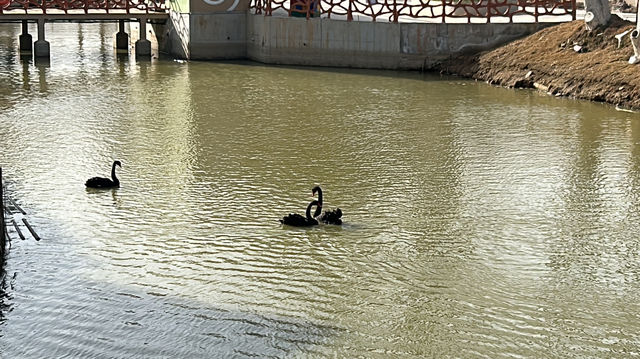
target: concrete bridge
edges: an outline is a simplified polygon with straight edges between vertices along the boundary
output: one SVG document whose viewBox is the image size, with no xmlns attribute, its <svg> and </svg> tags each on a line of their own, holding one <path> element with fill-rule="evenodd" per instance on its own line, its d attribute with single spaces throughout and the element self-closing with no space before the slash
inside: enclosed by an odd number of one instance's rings
<svg viewBox="0 0 640 359">
<path fill-rule="evenodd" d="M 118 21 L 120 25 L 119 31 L 116 35 L 116 47 L 121 50 L 128 50 L 129 36 L 124 32 L 124 22 L 129 21 L 136 21 L 140 23 L 140 35 L 135 47 L 137 56 L 151 56 L 151 44 L 147 37 L 146 23 L 151 22 L 166 22 L 169 16 L 164 5 L 164 0 L 159 0 L 158 2 L 143 0 L 84 0 L 80 1 L 68 0 L 0 0 L 0 22 L 20 22 L 22 26 L 22 33 L 19 38 L 19 49 L 21 53 L 29 53 L 33 51 L 35 58 L 48 58 L 50 54 L 49 44 L 45 37 L 45 22 L 64 21 L 80 22 L 89 21 Z M 37 22 L 37 41 L 32 42 L 32 37 L 28 32 L 28 22 Z"/>
<path fill-rule="evenodd" d="M 0 21 L 21 22 L 20 51 L 31 51 L 31 36 L 27 32 L 27 22 L 38 22 L 38 40 L 33 43 L 34 57 L 49 57 L 49 45 L 45 38 L 44 23 L 50 21 L 119 21 L 120 29 L 116 35 L 116 47 L 122 51 L 128 48 L 129 36 L 125 33 L 124 22 L 138 21 L 140 34 L 134 48 L 137 57 L 151 56 L 151 45 L 147 35 L 149 22 L 158 42 L 159 50 L 178 58 L 200 60 L 249 59 L 265 63 L 391 69 L 427 69 L 435 62 L 461 53 L 474 52 L 494 47 L 531 33 L 554 22 L 576 19 L 576 0 L 483 0 L 477 1 L 449 0 L 345 0 L 338 2 L 323 0 L 166 0 L 107 0 L 0 0 Z"/>
</svg>

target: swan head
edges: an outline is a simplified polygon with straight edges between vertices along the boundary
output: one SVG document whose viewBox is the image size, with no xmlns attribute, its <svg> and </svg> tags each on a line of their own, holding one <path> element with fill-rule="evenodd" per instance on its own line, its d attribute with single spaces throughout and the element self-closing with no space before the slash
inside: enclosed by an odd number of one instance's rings
<svg viewBox="0 0 640 359">
<path fill-rule="evenodd" d="M 312 188 L 312 194 L 314 197 L 316 193 L 319 192 L 321 193 L 322 190 L 321 189 L 319 186 L 316 186 Z"/>
<path fill-rule="evenodd" d="M 114 160 L 114 165 L 117 165 L 118 167 L 122 167 L 121 164 L 122 163 L 118 160 L 116 160 L 115 162 Z"/>
</svg>

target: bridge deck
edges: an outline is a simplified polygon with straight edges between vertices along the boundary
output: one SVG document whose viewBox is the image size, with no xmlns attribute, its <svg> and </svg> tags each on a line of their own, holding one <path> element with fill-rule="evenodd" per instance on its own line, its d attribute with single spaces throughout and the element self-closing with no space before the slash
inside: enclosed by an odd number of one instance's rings
<svg viewBox="0 0 640 359">
<path fill-rule="evenodd" d="M 108 12 L 98 9 L 86 11 L 84 10 L 67 10 L 47 9 L 46 13 L 39 9 L 30 9 L 27 11 L 21 9 L 0 12 L 0 22 L 14 22 L 26 20 L 35 21 L 42 19 L 48 22 L 57 21 L 71 21 L 82 22 L 89 21 L 132 20 L 145 19 L 152 20 L 165 20 L 169 18 L 168 12 L 149 12 L 142 10 L 137 10 L 131 9 L 127 11 L 125 10 L 112 9 Z"/>
</svg>

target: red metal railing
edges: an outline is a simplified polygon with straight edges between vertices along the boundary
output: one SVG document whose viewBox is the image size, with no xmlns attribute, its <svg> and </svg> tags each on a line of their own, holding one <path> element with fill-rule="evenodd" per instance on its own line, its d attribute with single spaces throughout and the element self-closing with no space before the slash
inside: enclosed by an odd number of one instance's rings
<svg viewBox="0 0 640 359">
<path fill-rule="evenodd" d="M 166 12 L 165 0 L 11 0 L 9 4 L 4 7 L 0 7 L 0 14 L 10 11 L 21 10 L 27 11 L 33 9 L 41 10 L 45 14 L 50 10 L 61 10 L 67 13 L 71 10 L 84 10 L 85 14 L 92 10 L 103 11 L 107 13 L 111 10 L 125 11 L 127 14 L 133 11 L 140 12 Z"/>
<path fill-rule="evenodd" d="M 438 19 L 445 23 L 449 19 L 466 19 L 470 23 L 472 19 L 485 19 L 487 23 L 496 18 L 508 19 L 509 22 L 514 22 L 514 17 L 519 16 L 521 22 L 538 22 L 541 16 L 571 16 L 572 20 L 576 20 L 576 0 L 251 0 L 250 9 L 256 14 L 262 14 L 269 16 L 275 13 L 287 13 L 291 16 L 312 17 L 340 18 L 352 21 L 355 15 L 374 21 L 381 19 L 385 21 L 393 22 L 417 20 Z"/>
</svg>

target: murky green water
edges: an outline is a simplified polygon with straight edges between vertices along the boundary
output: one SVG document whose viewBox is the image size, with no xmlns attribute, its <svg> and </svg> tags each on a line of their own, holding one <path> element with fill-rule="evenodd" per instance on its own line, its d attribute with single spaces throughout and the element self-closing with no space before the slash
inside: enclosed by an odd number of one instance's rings
<svg viewBox="0 0 640 359">
<path fill-rule="evenodd" d="M 19 61 L 14 51 L 20 26 L 0 25 L 0 157 L 8 192 L 25 210 L 43 240 L 18 240 L 15 232 L 7 261 L 0 331 L 0 354 L 7 358 L 59 358 L 361 357 L 365 358 L 472 357 L 618 358 L 640 356 L 640 115 L 618 112 L 609 107 L 499 88 L 459 79 L 407 73 L 269 67 L 251 63 L 233 64 L 156 60 L 149 62 L 113 58 L 112 41 L 115 24 L 55 24 L 48 31 L 52 54 L 49 68 Z M 315 183 L 324 186 L 325 206 L 343 209 L 345 225 L 299 229 L 282 227 L 277 219 L 290 212 L 303 213 Z M 85 190 L 86 178 L 108 174 L 113 159 L 122 160 L 120 190 Z"/>
</svg>

